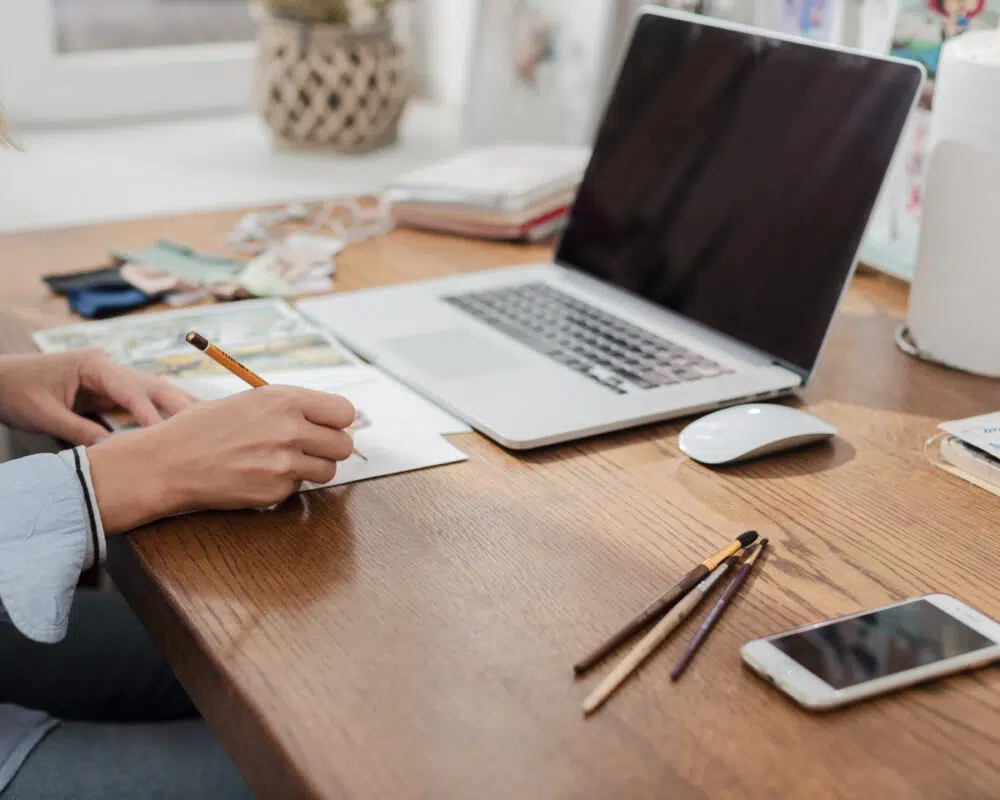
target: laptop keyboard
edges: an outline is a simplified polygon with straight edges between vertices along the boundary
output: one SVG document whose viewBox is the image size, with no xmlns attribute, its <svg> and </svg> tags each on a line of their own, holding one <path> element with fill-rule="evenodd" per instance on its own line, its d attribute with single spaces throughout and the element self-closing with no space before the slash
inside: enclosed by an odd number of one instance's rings
<svg viewBox="0 0 1000 800">
<path fill-rule="evenodd" d="M 590 378 L 616 393 L 625 394 L 721 375 L 732 371 L 693 351 L 655 335 L 543 283 L 530 283 L 445 297 L 443 300 L 544 355 Z"/>
</svg>

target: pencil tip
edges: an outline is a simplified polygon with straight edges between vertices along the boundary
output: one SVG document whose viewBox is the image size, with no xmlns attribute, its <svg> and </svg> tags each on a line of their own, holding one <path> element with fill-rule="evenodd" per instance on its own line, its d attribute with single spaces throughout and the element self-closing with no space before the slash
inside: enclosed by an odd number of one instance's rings
<svg viewBox="0 0 1000 800">
<path fill-rule="evenodd" d="M 737 541 L 739 541 L 742 547 L 746 547 L 758 538 L 758 532 L 750 530 L 737 537 Z"/>
<path fill-rule="evenodd" d="M 200 350 L 204 350 L 207 348 L 208 344 L 207 340 L 195 331 L 189 331 L 185 337 L 185 340 L 190 344 Z"/>
</svg>

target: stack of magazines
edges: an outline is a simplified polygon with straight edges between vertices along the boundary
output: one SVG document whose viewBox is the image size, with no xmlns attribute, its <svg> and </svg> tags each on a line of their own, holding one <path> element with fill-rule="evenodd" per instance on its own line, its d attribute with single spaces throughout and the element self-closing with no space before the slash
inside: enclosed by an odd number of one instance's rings
<svg viewBox="0 0 1000 800">
<path fill-rule="evenodd" d="M 473 150 L 403 175 L 389 186 L 387 192 L 395 221 L 399 225 L 486 239 L 517 241 L 536 241 L 549 237 L 560 229 L 566 220 L 589 157 L 588 148 L 535 145 L 503 145 Z"/>
</svg>

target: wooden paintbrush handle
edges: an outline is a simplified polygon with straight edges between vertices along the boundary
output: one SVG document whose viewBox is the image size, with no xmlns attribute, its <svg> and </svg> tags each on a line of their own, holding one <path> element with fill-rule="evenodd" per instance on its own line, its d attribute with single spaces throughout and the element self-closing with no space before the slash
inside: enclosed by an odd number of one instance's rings
<svg viewBox="0 0 1000 800">
<path fill-rule="evenodd" d="M 589 714 L 598 708 L 669 636 L 698 604 L 702 597 L 701 592 L 693 591 L 686 596 L 633 648 L 605 678 L 586 699 L 583 707 L 584 713 Z"/>
<path fill-rule="evenodd" d="M 647 658 L 662 644 L 700 602 L 731 565 L 728 561 L 717 568 L 694 589 L 687 594 L 635 647 L 595 689 L 586 699 L 583 706 L 584 713 L 589 714 L 598 708 L 638 667 Z"/>
<path fill-rule="evenodd" d="M 588 670 L 640 631 L 647 627 L 671 609 L 678 600 L 687 594 L 702 580 L 709 574 L 709 570 L 703 564 L 699 564 L 622 628 L 574 666 L 574 673 L 580 674 Z"/>
<path fill-rule="evenodd" d="M 679 581 L 665 592 L 638 615 L 586 657 L 574 665 L 574 672 L 578 675 L 589 669 L 630 638 L 660 618 L 683 596 L 719 566 L 723 561 L 754 542 L 758 537 L 757 531 L 746 531 L 728 543 L 723 548 L 695 567 Z"/>
</svg>

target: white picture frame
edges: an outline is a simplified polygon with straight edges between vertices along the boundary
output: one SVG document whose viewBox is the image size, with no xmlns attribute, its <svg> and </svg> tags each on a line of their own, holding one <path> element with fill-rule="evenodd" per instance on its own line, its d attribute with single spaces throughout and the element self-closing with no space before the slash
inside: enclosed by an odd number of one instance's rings
<svg viewBox="0 0 1000 800">
<path fill-rule="evenodd" d="M 616 0 L 480 0 L 474 28 L 469 80 L 465 95 L 462 135 L 468 145 L 525 142 L 589 146 L 602 106 L 610 40 L 608 33 L 615 21 Z"/>
<path fill-rule="evenodd" d="M 793 35 L 825 42 L 845 44 L 845 27 L 848 22 L 847 15 L 848 5 L 853 4 L 854 0 L 758 0 L 755 4 L 754 25 L 787 35 Z"/>
<path fill-rule="evenodd" d="M 602 101 L 609 95 L 626 50 L 637 14 L 644 5 L 658 5 L 685 11 L 696 10 L 699 5 L 705 14 L 747 24 L 753 24 L 757 0 L 654 0 L 616 0 L 613 24 L 609 26 L 610 40 L 605 50 L 603 82 L 601 94 Z"/>
<path fill-rule="evenodd" d="M 846 43 L 867 51 L 885 54 L 890 52 L 902 4 L 901 0 L 851 0 L 851 8 L 849 12 L 857 16 L 857 37 Z"/>
</svg>

